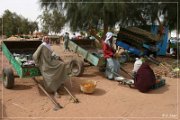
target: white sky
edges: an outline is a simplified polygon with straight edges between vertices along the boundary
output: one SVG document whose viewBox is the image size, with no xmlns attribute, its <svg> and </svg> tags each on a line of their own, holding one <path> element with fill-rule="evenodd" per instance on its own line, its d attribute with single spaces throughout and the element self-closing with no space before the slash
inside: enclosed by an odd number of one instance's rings
<svg viewBox="0 0 180 120">
<path fill-rule="evenodd" d="M 31 21 L 35 21 L 38 16 L 39 15 L 41 14 L 40 3 L 39 5 L 39 0 L 0 0 L 0 15 L 1 17 L 6 9 L 7 11 L 7 9 L 11 11 L 11 12 L 15 12 L 16 14 L 21 15 Z"/>
</svg>

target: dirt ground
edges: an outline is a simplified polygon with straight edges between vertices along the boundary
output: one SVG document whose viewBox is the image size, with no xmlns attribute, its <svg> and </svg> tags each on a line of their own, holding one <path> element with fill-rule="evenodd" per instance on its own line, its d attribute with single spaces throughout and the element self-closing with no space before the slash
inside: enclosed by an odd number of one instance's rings
<svg viewBox="0 0 180 120">
<path fill-rule="evenodd" d="M 54 106 L 47 96 L 41 92 L 33 80 L 28 78 L 15 78 L 15 85 L 13 89 L 4 89 L 2 82 L 2 75 L 0 74 L 1 78 L 0 83 L 0 101 L 1 99 L 0 108 L 0 117 L 4 120 L 29 120 L 34 119 L 51 120 L 55 119 L 70 120 L 82 120 L 86 119 L 93 120 L 100 120 L 98 119 L 107 120 L 178 120 L 179 116 L 179 99 L 180 101 L 179 93 L 180 89 L 179 88 L 180 84 L 178 78 L 163 77 L 166 79 L 166 86 L 153 90 L 148 93 L 140 93 L 138 90 L 130 88 L 127 86 L 118 84 L 118 82 L 108 80 L 105 78 L 103 73 L 98 70 L 96 66 L 90 66 L 89 64 L 85 64 L 85 69 L 84 74 L 80 77 L 71 77 L 72 85 L 69 79 L 64 83 L 78 99 L 79 99 L 80 103 L 73 103 L 68 94 L 64 91 L 62 91 L 63 95 L 62 94 L 60 98 L 56 99 L 63 107 L 63 108 L 57 111 L 53 110 Z M 84 80 L 97 80 L 97 86 L 94 94 L 83 94 L 80 90 L 80 83 Z M 77 55 L 73 53 L 69 52 L 63 53 L 63 45 L 53 45 L 53 50 L 61 56 L 66 61 Z M 134 63 L 128 63 L 124 65 L 122 67 L 130 72 Z M 0 68 L 4 67 L 8 65 L 8 62 L 4 60 L 0 52 L 1 60 Z M 173 58 L 157 58 L 163 61 L 173 61 Z M 152 69 L 156 69 L 157 65 L 151 65 Z M 122 76 L 128 76 L 124 74 L 126 73 L 121 72 Z"/>
</svg>

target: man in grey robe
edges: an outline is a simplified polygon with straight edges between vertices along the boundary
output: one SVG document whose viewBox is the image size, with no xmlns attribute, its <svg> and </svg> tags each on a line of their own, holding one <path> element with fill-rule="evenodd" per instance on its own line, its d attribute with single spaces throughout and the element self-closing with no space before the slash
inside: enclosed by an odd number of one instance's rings
<svg viewBox="0 0 180 120">
<path fill-rule="evenodd" d="M 57 59 L 61 57 L 59 57 L 55 56 L 54 52 L 51 49 L 49 42 L 50 42 L 48 37 L 46 35 L 43 39 L 43 43 L 39 46 L 33 55 L 33 60 L 34 58 L 35 63 L 39 68 L 43 77 L 44 81 L 44 88 L 50 93 L 58 94 L 57 93 L 57 92 L 60 87 L 64 82 L 67 78 L 67 70 L 66 65 L 61 59 Z"/>
</svg>

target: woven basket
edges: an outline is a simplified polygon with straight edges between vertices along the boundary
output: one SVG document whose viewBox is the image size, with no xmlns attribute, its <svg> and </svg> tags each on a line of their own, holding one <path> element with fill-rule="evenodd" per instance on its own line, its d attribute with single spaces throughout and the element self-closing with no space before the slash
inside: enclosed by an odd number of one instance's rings
<svg viewBox="0 0 180 120">
<path fill-rule="evenodd" d="M 96 81 L 92 80 L 85 80 L 87 81 L 82 81 L 84 82 L 80 84 L 80 88 L 83 93 L 93 93 L 95 90 L 97 83 Z"/>
</svg>

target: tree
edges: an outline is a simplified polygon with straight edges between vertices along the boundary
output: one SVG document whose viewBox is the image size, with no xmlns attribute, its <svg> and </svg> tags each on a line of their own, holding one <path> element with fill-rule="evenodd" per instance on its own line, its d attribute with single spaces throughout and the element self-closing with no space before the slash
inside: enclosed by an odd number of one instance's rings
<svg viewBox="0 0 180 120">
<path fill-rule="evenodd" d="M 66 17 L 66 22 L 69 22 L 72 29 L 72 30 L 83 29 L 89 29 L 89 30 L 96 38 L 101 39 L 95 34 L 97 33 L 96 30 L 97 30 L 99 25 L 98 25 L 100 20 L 103 21 L 104 29 L 105 33 L 107 31 L 109 26 L 113 26 L 115 22 L 119 21 L 119 18 L 122 17 L 123 13 L 122 14 L 118 11 L 122 11 L 125 9 L 123 9 L 125 5 L 126 4 L 108 3 L 103 3 L 103 0 L 102 0 L 99 2 L 95 1 L 97 0 L 92 0 L 90 4 L 88 1 L 89 0 L 74 1 L 76 0 L 66 1 L 56 0 L 52 1 L 44 0 L 40 0 L 41 6 L 47 8 L 55 8 L 53 9 L 61 8 L 65 11 Z M 98 4 L 93 4 L 96 2 Z M 112 2 L 110 0 L 108 1 Z"/>
<path fill-rule="evenodd" d="M 42 23 L 42 32 L 46 34 L 47 34 L 51 31 L 50 28 L 52 21 L 52 17 L 48 10 L 47 9 L 43 11 L 43 14 L 39 16 L 40 19 Z"/>
<path fill-rule="evenodd" d="M 2 18 L 0 16 L 0 35 L 2 33 L 3 35 L 2 30 L 2 26 L 3 22 L 2 24 Z"/>
<path fill-rule="evenodd" d="M 108 29 L 108 27 L 113 27 L 118 23 L 119 23 L 123 26 L 128 26 L 143 25 L 152 24 L 156 19 L 159 23 L 162 29 L 162 25 L 166 23 L 167 25 L 172 26 L 171 30 L 172 29 L 176 26 L 177 20 L 177 4 L 175 3 L 171 3 L 173 4 L 159 2 L 152 0 L 144 1 L 146 0 L 130 0 L 126 1 L 122 0 L 121 1 L 117 0 L 90 0 L 92 1 L 86 0 L 52 0 L 54 1 L 46 0 L 40 0 L 41 8 L 45 7 L 51 9 L 63 9 L 66 14 L 66 21 L 70 23 L 70 26 L 72 30 L 83 29 L 88 29 L 92 35 L 94 35 L 98 40 L 102 39 L 97 36 L 97 30 L 102 26 L 103 26 L 103 30 L 104 36 Z M 160 22 L 159 17 L 159 13 L 163 14 L 165 17 L 166 15 L 165 20 L 167 22 L 162 23 Z M 170 18 L 171 14 L 172 12 L 174 17 L 175 18 Z M 176 1 L 178 0 L 174 0 L 172 1 Z"/>
<path fill-rule="evenodd" d="M 64 26 L 65 22 L 65 18 L 61 12 L 60 12 L 56 9 L 52 10 L 52 11 L 47 9 L 47 7 L 43 12 L 43 14 L 38 17 L 41 19 L 42 25 L 42 30 L 45 34 L 49 34 L 47 33 L 52 32 L 59 33 L 63 26 Z"/>
<path fill-rule="evenodd" d="M 12 35 L 15 30 L 13 29 L 15 29 L 13 23 L 14 25 L 13 18 L 13 14 L 8 10 L 6 10 L 3 15 L 2 17 L 3 19 L 3 30 L 4 34 L 8 37 Z"/>
<path fill-rule="evenodd" d="M 177 7 L 177 5 L 179 5 L 177 0 L 173 0 L 169 1 L 170 0 L 165 0 L 162 2 L 154 1 L 153 3 L 153 0 L 147 0 L 149 1 L 145 0 L 147 1 L 144 3 L 138 3 L 138 10 L 133 10 L 135 11 L 139 11 L 141 15 L 142 14 L 143 14 L 142 18 L 146 23 L 149 22 L 150 22 L 150 24 L 154 23 L 154 21 L 158 21 L 158 22 L 161 27 L 164 26 L 168 26 L 170 30 L 175 29 L 177 29 L 178 25 L 177 27 L 177 22 L 180 22 L 178 21 L 177 21 L 178 13 L 177 15 L 178 9 L 180 13 L 180 11 Z M 162 21 L 160 21 L 160 17 L 163 16 L 164 18 L 164 20 Z M 136 2 L 144 2 L 144 0 L 136 0 Z M 150 3 L 147 3 L 148 2 Z"/>
<path fill-rule="evenodd" d="M 29 25 L 29 30 L 32 34 L 34 31 L 35 30 L 39 31 L 37 30 L 39 30 L 38 25 L 38 23 L 36 22 L 30 22 Z"/>
<path fill-rule="evenodd" d="M 53 10 L 52 15 L 52 22 L 51 26 L 52 24 L 51 28 L 52 26 L 52 31 L 56 33 L 59 33 L 64 25 L 65 23 L 65 18 L 62 14 L 62 13 L 57 10 Z"/>
<path fill-rule="evenodd" d="M 3 33 L 8 37 L 12 35 L 21 34 L 29 34 L 30 31 L 31 33 L 36 30 L 38 30 L 38 26 L 37 22 L 32 22 L 27 20 L 29 19 L 27 19 L 22 16 L 18 15 L 15 13 L 10 12 L 9 10 L 5 10 L 3 16 L 2 15 L 3 23 Z"/>
</svg>

